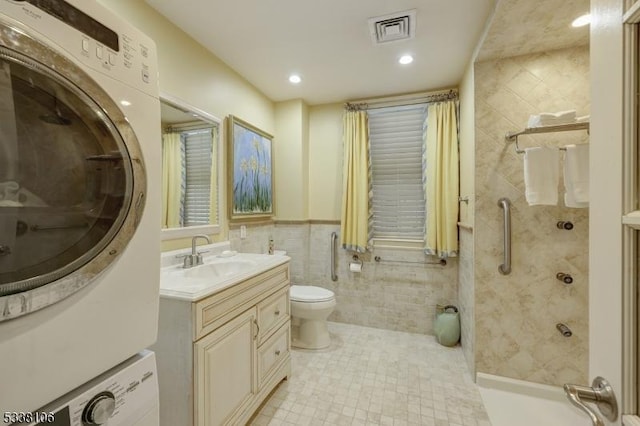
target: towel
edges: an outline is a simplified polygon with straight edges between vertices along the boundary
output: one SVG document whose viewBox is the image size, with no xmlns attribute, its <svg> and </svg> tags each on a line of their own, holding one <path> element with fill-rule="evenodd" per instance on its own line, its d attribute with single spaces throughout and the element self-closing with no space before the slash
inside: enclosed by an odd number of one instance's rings
<svg viewBox="0 0 640 426">
<path fill-rule="evenodd" d="M 578 145 L 567 145 L 564 166 L 565 205 L 568 207 L 581 208 L 588 207 L 589 199 L 589 148 L 588 144 L 582 144 Z"/>
<path fill-rule="evenodd" d="M 588 208 L 590 203 L 586 202 L 577 202 L 573 197 L 573 196 L 572 192 L 567 191 L 564 195 L 564 203 L 566 207 L 571 208 Z"/>
<path fill-rule="evenodd" d="M 557 205 L 558 201 L 559 167 L 559 152 L 557 148 L 543 147 L 525 148 L 524 162 L 525 197 L 529 205 Z"/>
<path fill-rule="evenodd" d="M 535 127 L 554 126 L 563 124 L 576 123 L 576 110 L 569 110 L 567 111 L 562 111 L 555 113 L 541 113 L 538 115 L 530 115 L 527 127 L 531 128 Z"/>
<path fill-rule="evenodd" d="M 586 115 L 584 116 L 576 117 L 576 122 L 581 123 L 585 122 L 589 122 L 590 120 L 590 115 Z"/>
</svg>

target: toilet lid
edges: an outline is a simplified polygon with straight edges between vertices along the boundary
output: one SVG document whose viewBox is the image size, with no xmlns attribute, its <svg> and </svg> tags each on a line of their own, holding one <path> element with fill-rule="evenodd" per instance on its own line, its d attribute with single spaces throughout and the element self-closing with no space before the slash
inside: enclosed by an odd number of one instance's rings
<svg viewBox="0 0 640 426">
<path fill-rule="evenodd" d="M 290 289 L 290 300 L 301 302 L 319 302 L 332 300 L 335 296 L 333 292 L 327 289 L 315 286 L 299 285 L 293 285 Z"/>
</svg>

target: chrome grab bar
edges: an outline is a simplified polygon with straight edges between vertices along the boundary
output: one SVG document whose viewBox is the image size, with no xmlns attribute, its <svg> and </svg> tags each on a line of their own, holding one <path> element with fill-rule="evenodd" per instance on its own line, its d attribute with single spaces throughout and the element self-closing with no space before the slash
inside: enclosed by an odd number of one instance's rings
<svg viewBox="0 0 640 426">
<path fill-rule="evenodd" d="M 507 198 L 502 198 L 498 201 L 498 205 L 503 209 L 504 225 L 504 263 L 499 266 L 498 271 L 503 275 L 507 275 L 511 273 L 511 201 Z"/>
<path fill-rule="evenodd" d="M 337 234 L 336 232 L 332 232 L 331 237 L 331 277 L 332 281 L 337 281 L 338 277 L 336 271 L 336 262 L 337 240 Z"/>
<path fill-rule="evenodd" d="M 595 403 L 602 414 L 613 423 L 618 417 L 618 410 L 617 401 L 613 390 L 609 383 L 602 377 L 596 377 L 592 383 L 592 387 L 583 386 L 572 384 L 564 384 L 564 390 L 570 402 L 588 415 L 591 421 L 593 426 L 604 426 L 604 422 L 600 418 L 594 411 L 585 404 L 585 401 Z"/>
</svg>

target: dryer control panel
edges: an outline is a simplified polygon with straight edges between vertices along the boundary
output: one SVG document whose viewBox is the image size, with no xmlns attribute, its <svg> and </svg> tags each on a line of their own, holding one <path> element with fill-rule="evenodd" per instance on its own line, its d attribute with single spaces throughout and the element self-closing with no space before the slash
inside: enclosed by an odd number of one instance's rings
<svg viewBox="0 0 640 426">
<path fill-rule="evenodd" d="M 61 398 L 30 414 L 35 421 L 18 423 L 13 424 L 69 426 L 99 425 L 122 426 L 143 425 L 143 419 L 158 418 L 158 387 L 155 354 L 150 351 L 144 351 L 101 375 Z"/>
<path fill-rule="evenodd" d="M 39 40 L 57 50 L 61 50 L 69 56 L 91 68 L 154 96 L 158 97 L 157 70 L 153 64 L 157 63 L 155 43 L 151 39 L 131 25 L 124 24 L 108 10 L 95 1 L 69 0 L 0 0 L 0 12 L 18 22 L 18 24 L 40 35 Z"/>
</svg>

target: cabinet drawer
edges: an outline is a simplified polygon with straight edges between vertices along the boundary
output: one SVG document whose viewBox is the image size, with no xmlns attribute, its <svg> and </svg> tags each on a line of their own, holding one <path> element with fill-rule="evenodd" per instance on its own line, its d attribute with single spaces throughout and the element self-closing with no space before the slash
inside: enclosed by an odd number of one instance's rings
<svg viewBox="0 0 640 426">
<path fill-rule="evenodd" d="M 288 321 L 261 346 L 258 349 L 258 388 L 260 389 L 264 382 L 268 380 L 270 375 L 274 371 L 284 362 L 290 358 L 290 322 Z"/>
<path fill-rule="evenodd" d="M 193 341 L 197 340 L 224 324 L 260 301 L 265 294 L 269 294 L 280 288 L 289 287 L 289 268 L 287 263 L 271 269 L 211 296 L 193 304 L 193 314 L 195 318 L 195 323 Z"/>
<path fill-rule="evenodd" d="M 270 336 L 271 333 L 289 319 L 290 312 L 289 291 L 289 285 L 257 304 L 257 318 L 259 329 L 258 343 L 259 345 Z"/>
</svg>

